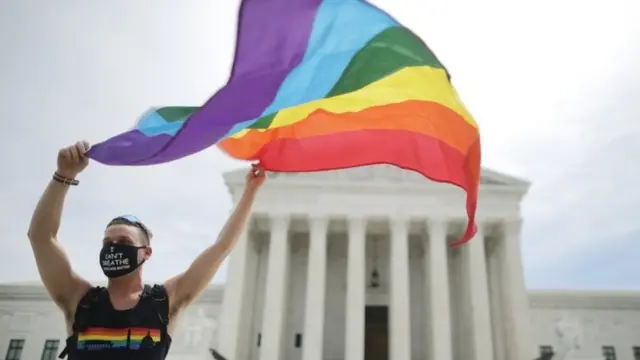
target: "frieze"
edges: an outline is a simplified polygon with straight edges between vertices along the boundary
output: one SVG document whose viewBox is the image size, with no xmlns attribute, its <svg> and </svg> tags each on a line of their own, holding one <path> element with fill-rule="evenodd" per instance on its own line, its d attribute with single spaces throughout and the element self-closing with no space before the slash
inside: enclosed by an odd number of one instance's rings
<svg viewBox="0 0 640 360">
<path fill-rule="evenodd" d="M 268 174 L 273 183 L 281 180 L 288 181 L 322 181 L 349 182 L 353 181 L 362 182 L 403 183 L 428 184 L 433 182 L 424 178 L 422 175 L 410 170 L 406 170 L 390 165 L 381 164 L 338 170 L 323 171 L 308 173 L 275 173 L 269 172 Z M 487 169 L 482 169 L 481 176 L 481 184 L 493 185 L 520 186 L 528 187 L 529 183 L 527 181 L 503 174 Z M 228 172 L 224 174 L 226 184 L 243 183 L 246 173 L 246 169 L 241 169 Z"/>
<path fill-rule="evenodd" d="M 530 305 L 534 309 L 580 309 L 584 310 L 591 309 L 614 310 L 640 310 L 640 292 L 634 291 L 580 291 L 544 290 L 533 290 L 529 292 Z"/>
<path fill-rule="evenodd" d="M 46 313 L 51 310 L 57 310 L 46 290 L 41 283 L 29 283 L 25 284 L 17 283 L 0 284 L 0 301 L 6 301 L 10 305 L 9 309 L 6 308 L 1 311 L 11 311 L 11 307 L 19 305 L 19 309 L 23 310 L 28 309 L 34 312 Z M 222 296 L 223 286 L 219 285 L 210 285 L 199 298 L 198 301 L 211 302 L 221 302 Z"/>
<path fill-rule="evenodd" d="M 16 331 L 25 331 L 29 329 L 31 325 L 31 321 L 35 318 L 35 313 L 15 312 L 11 318 L 9 329 Z"/>
</svg>

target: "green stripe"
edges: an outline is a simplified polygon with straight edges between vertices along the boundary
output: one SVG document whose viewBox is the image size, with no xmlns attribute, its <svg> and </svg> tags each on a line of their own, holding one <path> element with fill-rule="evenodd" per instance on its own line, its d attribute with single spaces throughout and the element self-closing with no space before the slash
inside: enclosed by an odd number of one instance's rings
<svg viewBox="0 0 640 360">
<path fill-rule="evenodd" d="M 338 81 L 325 98 L 341 95 L 358 90 L 369 84 L 381 79 L 405 67 L 420 66 L 428 66 L 445 69 L 444 67 L 422 40 L 406 28 L 402 27 L 391 27 L 380 33 L 370 40 L 352 59 Z M 271 124 L 277 113 L 274 113 L 260 118 L 248 128 L 252 129 L 267 129 Z"/>
<path fill-rule="evenodd" d="M 326 97 L 332 97 L 358 90 L 369 84 L 381 79 L 405 67 L 420 66 L 427 66 L 443 68 L 443 66 L 420 38 L 404 27 L 392 27 L 382 32 L 375 37 L 355 55 L 336 84 Z"/>
<path fill-rule="evenodd" d="M 190 116 L 200 108 L 198 107 L 178 107 L 172 106 L 174 107 L 164 107 L 157 110 L 156 111 L 159 115 L 169 123 L 174 122 L 186 120 Z"/>
<path fill-rule="evenodd" d="M 278 113 L 278 112 L 272 114 L 261 117 L 248 127 L 248 129 L 267 129 L 270 125 L 275 117 Z"/>
</svg>

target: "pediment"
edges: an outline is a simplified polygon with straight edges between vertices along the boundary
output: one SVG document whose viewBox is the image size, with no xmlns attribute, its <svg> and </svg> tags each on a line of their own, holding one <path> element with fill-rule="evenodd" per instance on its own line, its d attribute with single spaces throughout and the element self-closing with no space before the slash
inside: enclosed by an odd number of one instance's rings
<svg viewBox="0 0 640 360">
<path fill-rule="evenodd" d="M 400 184 L 404 183 L 409 184 L 424 184 L 427 180 L 421 175 L 412 171 L 405 170 L 391 165 L 372 165 L 348 169 L 325 171 L 309 173 L 269 173 L 270 182 L 282 181 L 287 182 L 295 181 L 298 182 L 338 182 L 342 183 L 347 182 L 370 182 Z M 520 187 L 527 187 L 531 184 L 525 180 L 491 170 L 483 168 L 481 174 L 481 184 L 488 185 L 498 185 Z M 243 183 L 246 175 L 247 168 L 226 172 L 224 175 L 225 183 L 229 186 Z"/>
</svg>

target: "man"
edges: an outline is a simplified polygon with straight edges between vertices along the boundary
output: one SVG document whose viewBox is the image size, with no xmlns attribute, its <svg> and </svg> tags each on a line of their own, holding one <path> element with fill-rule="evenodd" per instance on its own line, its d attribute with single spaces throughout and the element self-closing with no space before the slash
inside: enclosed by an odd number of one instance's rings
<svg viewBox="0 0 640 360">
<path fill-rule="evenodd" d="M 153 286 L 145 285 L 142 279 L 143 264 L 151 257 L 151 232 L 134 216 L 118 216 L 107 224 L 103 238 L 102 249 L 99 253 L 102 270 L 108 278 L 107 288 L 95 287 L 73 271 L 68 259 L 57 238 L 65 196 L 70 187 L 78 184 L 77 175 L 88 166 L 88 158 L 84 156 L 89 148 L 88 142 L 79 142 L 58 152 L 57 170 L 38 203 L 32 218 L 28 234 L 41 278 L 49 294 L 65 315 L 68 335 L 67 344 L 60 357 L 68 356 L 69 360 L 100 359 L 164 360 L 169 349 L 178 314 L 199 296 L 212 279 L 220 265 L 233 247 L 247 221 L 257 191 L 265 179 L 265 172 L 255 166 L 249 171 L 245 191 L 236 208 L 219 235 L 217 241 L 202 252 L 186 271 L 168 280 L 162 284 Z"/>
</svg>

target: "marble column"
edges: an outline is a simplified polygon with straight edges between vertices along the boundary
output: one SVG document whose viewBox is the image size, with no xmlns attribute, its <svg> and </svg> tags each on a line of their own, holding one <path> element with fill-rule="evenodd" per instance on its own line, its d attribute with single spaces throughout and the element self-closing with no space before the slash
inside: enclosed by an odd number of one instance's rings
<svg viewBox="0 0 640 360">
<path fill-rule="evenodd" d="M 477 234 L 466 246 L 468 265 L 469 292 L 471 309 L 472 347 L 475 360 L 494 360 L 493 344 L 492 339 L 492 327 L 489 302 L 488 283 L 483 226 L 479 223 Z"/>
<path fill-rule="evenodd" d="M 263 315 L 261 351 L 260 352 L 260 360 L 280 360 L 284 358 L 283 344 L 284 322 L 284 314 L 286 307 L 288 275 L 290 258 L 289 253 L 289 243 L 288 234 L 290 219 L 286 216 L 277 216 L 270 219 L 271 225 L 271 235 L 270 240 L 266 279 L 264 312 Z"/>
<path fill-rule="evenodd" d="M 391 220 L 390 269 L 390 326 L 389 330 L 390 334 L 390 349 L 389 359 L 400 360 L 411 360 L 411 339 L 409 277 L 409 252 L 408 245 L 409 241 L 408 237 L 409 233 L 409 219 L 401 218 L 395 218 Z"/>
<path fill-rule="evenodd" d="M 366 228 L 367 223 L 366 219 L 360 218 L 350 218 L 348 221 L 348 248 L 347 271 L 346 318 L 346 328 L 345 355 L 344 360 L 364 360 L 364 335 L 365 319 L 364 315 L 365 311 L 365 274 L 366 270 L 365 266 Z"/>
<path fill-rule="evenodd" d="M 511 221 L 503 223 L 503 237 L 500 252 L 500 256 L 503 284 L 502 292 L 505 302 L 504 308 L 508 313 L 504 316 L 510 319 L 508 328 L 506 332 L 507 338 L 508 359 L 519 360 L 533 359 L 537 354 L 532 339 L 530 316 L 530 308 L 527 289 L 526 289 L 520 243 L 521 221 Z"/>
<path fill-rule="evenodd" d="M 249 230 L 247 225 L 237 242 L 229 257 L 228 272 L 228 276 L 224 291 L 222 308 L 223 306 L 224 310 L 221 314 L 220 319 L 220 328 L 225 330 L 219 332 L 219 337 L 218 341 L 220 353 L 229 358 L 242 359 L 240 354 L 242 347 L 246 348 L 248 344 L 241 344 L 242 332 L 249 329 L 242 329 L 242 325 L 246 323 L 243 310 L 243 299 L 246 298 L 249 291 L 246 280 L 252 266 L 255 271 L 255 259 L 251 259 L 253 249 L 248 232 Z"/>
<path fill-rule="evenodd" d="M 325 217 L 314 217 L 310 219 L 310 243 L 308 255 L 308 263 L 306 296 L 304 330 L 304 340 L 302 348 L 302 360 L 323 360 L 323 340 L 324 330 L 325 308 L 326 267 L 327 261 L 327 236 L 329 219 Z"/>
<path fill-rule="evenodd" d="M 504 300 L 505 296 L 503 288 L 502 263 L 499 249 L 502 242 L 492 238 L 486 247 L 487 255 L 487 262 L 488 276 L 490 299 L 492 326 L 493 331 L 492 336 L 494 344 L 494 355 L 496 360 L 510 360 L 505 351 L 507 345 L 505 341 L 507 322 L 502 316 L 505 311 Z"/>
<path fill-rule="evenodd" d="M 431 334 L 426 344 L 430 344 L 431 356 L 428 358 L 442 360 L 452 360 L 452 329 L 451 320 L 449 278 L 448 272 L 447 229 L 448 224 L 444 220 L 430 219 L 428 222 L 428 232 L 429 236 L 428 251 L 428 273 L 429 275 L 427 283 L 430 288 L 428 301 L 424 301 L 430 307 L 426 310 L 429 312 L 431 321 L 430 325 L 431 329 L 427 333 Z"/>
</svg>

